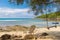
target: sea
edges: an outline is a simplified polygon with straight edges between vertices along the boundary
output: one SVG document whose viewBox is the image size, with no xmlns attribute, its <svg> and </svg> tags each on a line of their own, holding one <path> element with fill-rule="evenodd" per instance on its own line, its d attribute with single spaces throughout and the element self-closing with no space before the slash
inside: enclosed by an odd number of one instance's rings
<svg viewBox="0 0 60 40">
<path fill-rule="evenodd" d="M 29 26 L 34 25 L 38 27 L 46 27 L 47 25 L 47 21 L 42 19 L 34 18 L 0 18 L 0 26 L 10 26 L 19 25 L 29 27 Z M 48 21 L 48 26 L 51 27 L 49 26 L 54 26 L 56 24 L 51 24 L 56 21 Z M 60 21 L 59 24 L 56 25 L 60 25 Z"/>
</svg>

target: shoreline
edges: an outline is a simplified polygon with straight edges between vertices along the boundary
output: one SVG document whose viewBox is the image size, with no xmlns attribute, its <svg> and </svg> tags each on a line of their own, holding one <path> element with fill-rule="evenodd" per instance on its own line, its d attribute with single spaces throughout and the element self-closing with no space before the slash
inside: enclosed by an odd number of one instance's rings
<svg viewBox="0 0 60 40">
<path fill-rule="evenodd" d="M 5 27 L 0 26 L 0 33 L 1 31 L 2 30 L 7 32 L 7 30 L 12 31 L 12 30 L 17 31 L 25 31 L 23 30 L 27 31 L 31 26 L 34 26 L 32 25 L 28 27 L 19 25 L 16 25 L 12 26 L 3 26 Z M 40 29 L 46 28 L 47 30 L 47 27 L 38 27 L 34 25 L 37 29 L 42 28 Z M 57 26 L 59 29 L 60 27 L 59 25 L 58 25 Z M 54 28 L 53 26 L 52 28 Z"/>
</svg>

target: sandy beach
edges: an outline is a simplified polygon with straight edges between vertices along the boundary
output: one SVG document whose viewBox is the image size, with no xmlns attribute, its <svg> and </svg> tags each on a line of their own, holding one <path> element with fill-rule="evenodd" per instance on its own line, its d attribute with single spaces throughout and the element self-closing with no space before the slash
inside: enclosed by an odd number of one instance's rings
<svg viewBox="0 0 60 40">
<path fill-rule="evenodd" d="M 33 33 L 37 35 L 37 34 L 40 35 L 43 33 L 48 33 L 50 35 L 45 36 L 48 38 L 41 37 L 43 38 L 39 38 L 36 40 L 59 40 L 60 36 L 60 27 L 59 25 L 56 29 L 55 27 L 49 29 L 49 30 L 46 28 L 35 28 L 34 32 Z M 28 34 L 29 30 L 25 31 L 16 30 L 18 31 L 8 31 L 10 32 L 5 31 L 1 32 L 3 31 L 0 31 L 0 37 L 5 34 L 14 35 L 20 36 L 18 35 L 22 36 L 23 39 L 24 37 L 24 36 L 29 34 L 29 32 Z M 54 37 L 55 39 L 52 38 Z M 49 39 L 49 37 L 50 37 L 50 38 Z M 55 38 L 55 37 L 56 37 L 57 38 Z M 34 39 L 33 38 L 33 40 L 34 40 Z"/>
</svg>

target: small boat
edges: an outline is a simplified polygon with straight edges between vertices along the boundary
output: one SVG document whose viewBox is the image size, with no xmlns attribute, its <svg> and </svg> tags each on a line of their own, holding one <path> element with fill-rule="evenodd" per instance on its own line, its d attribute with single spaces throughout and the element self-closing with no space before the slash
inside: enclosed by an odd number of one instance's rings
<svg viewBox="0 0 60 40">
<path fill-rule="evenodd" d="M 51 23 L 54 24 L 59 24 L 59 22 L 53 22 L 55 23 Z"/>
</svg>

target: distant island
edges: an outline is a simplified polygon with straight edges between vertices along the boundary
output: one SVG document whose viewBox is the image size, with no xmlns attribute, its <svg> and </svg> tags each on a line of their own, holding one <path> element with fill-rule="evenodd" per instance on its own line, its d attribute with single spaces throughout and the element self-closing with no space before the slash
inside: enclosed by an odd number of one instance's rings
<svg viewBox="0 0 60 40">
<path fill-rule="evenodd" d="M 47 14 L 43 14 L 41 15 L 36 17 L 36 18 L 40 18 L 44 19 L 48 18 L 48 20 L 56 20 L 56 18 L 59 22 L 60 18 L 60 12 L 56 12 L 54 13 L 55 12 Z"/>
</svg>

